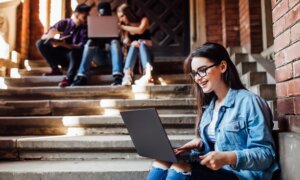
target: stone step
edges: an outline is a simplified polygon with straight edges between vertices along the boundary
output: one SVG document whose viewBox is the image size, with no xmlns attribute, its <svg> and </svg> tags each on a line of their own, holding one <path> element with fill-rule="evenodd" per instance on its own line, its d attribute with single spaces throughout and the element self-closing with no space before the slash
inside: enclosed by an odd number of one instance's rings
<svg viewBox="0 0 300 180">
<path fill-rule="evenodd" d="M 58 86 L 58 83 L 65 77 L 63 76 L 25 76 L 27 77 L 15 78 L 10 78 L 8 77 L 4 78 L 4 82 L 8 88 L 15 87 L 30 87 L 51 86 Z M 188 82 L 189 80 L 186 75 L 182 74 L 172 74 L 168 75 L 160 75 L 154 76 L 154 83 L 157 84 L 165 85 L 170 84 L 184 84 Z M 110 75 L 90 75 L 88 79 L 88 84 L 86 85 L 109 85 L 113 82 L 113 77 Z M 135 74 L 134 79 L 138 79 L 142 76 L 140 75 L 136 75 Z"/>
<path fill-rule="evenodd" d="M 241 78 L 242 83 L 246 85 L 246 88 L 249 88 L 251 86 L 261 84 L 266 84 L 267 82 L 267 77 L 266 72 L 248 72 L 244 74 Z"/>
<path fill-rule="evenodd" d="M 15 136 L 0 138 L 0 143 L 2 140 L 7 143 L 7 142 L 11 141 L 10 148 L 6 148 L 0 147 L 0 150 L 4 151 L 5 150 L 9 153 L 10 151 L 17 152 L 17 156 L 14 158 L 27 159 L 53 159 L 84 159 L 82 158 L 91 159 L 124 159 L 134 157 L 137 159 L 142 158 L 135 154 L 135 149 L 133 144 L 129 135 L 91 135 L 77 136 L 63 135 L 61 136 Z M 168 135 L 168 136 L 173 147 L 177 147 L 181 146 L 185 143 L 192 139 L 194 135 Z M 77 155 L 82 152 L 82 155 Z"/>
<path fill-rule="evenodd" d="M 24 60 L 24 66 L 27 70 L 28 69 L 39 67 L 49 67 L 49 66 L 46 60 L 42 59 L 38 59 L 34 60 Z"/>
<path fill-rule="evenodd" d="M 249 62 L 249 54 L 247 53 L 235 53 L 231 55 L 231 59 L 235 65 L 237 65 L 242 62 Z"/>
<path fill-rule="evenodd" d="M 120 135 L 128 135 L 128 131 L 127 130 L 124 126 L 116 127 L 102 127 L 104 126 L 98 127 L 51 127 L 17 127 L 7 126 L 5 127 L 0 127 L 1 132 L 0 135 L 5 135 L 3 136 L 12 135 L 67 135 Z M 188 125 L 181 126 L 178 125 L 174 126 L 165 126 L 165 127 L 167 134 L 174 135 L 189 135 L 194 134 L 194 132 L 193 125 L 186 126 Z"/>
<path fill-rule="evenodd" d="M 105 160 L 97 161 L 92 161 L 14 161 L 0 162 L 0 175 L 1 179 L 6 180 L 72 180 L 137 180 L 146 179 L 148 172 L 151 167 L 152 160 Z"/>
<path fill-rule="evenodd" d="M 247 51 L 243 48 L 239 46 L 235 46 L 233 47 L 227 47 L 226 50 L 227 50 L 229 55 L 231 55 L 235 53 L 243 53 Z"/>
<path fill-rule="evenodd" d="M 255 62 L 242 62 L 237 65 L 236 66 L 237 69 L 240 76 L 241 76 L 248 72 L 253 72 L 257 71 L 257 63 Z"/>
<path fill-rule="evenodd" d="M 275 100 L 276 98 L 276 85 L 274 84 L 259 84 L 261 85 L 256 85 L 249 87 L 249 90 L 262 97 L 266 100 Z"/>
<path fill-rule="evenodd" d="M 85 98 L 89 99 L 94 98 L 133 98 L 137 99 L 160 98 L 188 97 L 189 98 L 192 86 L 188 84 L 176 84 L 174 85 L 159 85 L 139 86 L 135 85 L 131 86 L 79 86 L 62 88 L 58 87 L 24 87 L 5 89 L 0 89 L 0 99 L 19 99 L 58 99 L 73 98 L 71 99 L 80 98 Z"/>
<path fill-rule="evenodd" d="M 60 135 L 64 134 L 81 135 L 87 134 L 91 135 L 100 134 L 128 134 L 127 130 L 125 127 L 121 116 L 103 116 L 38 116 L 16 117 L 0 117 L 0 135 Z M 168 134 L 193 134 L 194 132 L 193 128 L 196 117 L 196 114 L 161 114 L 160 118 Z"/>
<path fill-rule="evenodd" d="M 42 100 L 20 101 L 1 101 L 0 108 L 0 116 L 27 116 L 50 115 L 114 115 L 118 115 L 120 111 L 124 110 L 133 109 L 150 108 L 154 107 L 157 108 L 159 113 L 166 114 L 175 114 L 187 113 L 191 114 L 195 113 L 194 108 L 196 104 L 195 102 L 195 98 L 176 98 L 171 99 L 148 99 L 144 100 L 126 99 L 98 99 L 91 100 L 83 99 L 67 100 Z"/>
<path fill-rule="evenodd" d="M 186 57 L 155 57 L 154 61 L 153 62 L 153 68 L 154 66 L 153 73 L 156 74 L 166 74 L 183 73 L 183 63 Z M 19 73 L 22 77 L 25 76 L 38 76 L 44 74 L 42 73 L 47 73 L 51 72 L 51 68 L 48 66 L 44 66 L 47 65 L 44 60 L 29 60 L 25 65 L 26 69 L 21 69 L 20 68 Z M 112 68 L 109 66 L 104 66 L 100 67 L 97 67 L 92 69 L 90 73 L 93 74 L 111 74 Z M 139 71 L 135 70 L 136 74 L 137 73 Z M 65 69 L 64 72 L 65 74 Z"/>
</svg>

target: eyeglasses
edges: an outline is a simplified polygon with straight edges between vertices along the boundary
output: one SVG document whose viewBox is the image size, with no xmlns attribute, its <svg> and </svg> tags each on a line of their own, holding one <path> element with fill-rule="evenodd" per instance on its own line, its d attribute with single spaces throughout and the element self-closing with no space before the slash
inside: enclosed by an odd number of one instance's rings
<svg viewBox="0 0 300 180">
<path fill-rule="evenodd" d="M 217 65 L 217 63 L 216 63 L 212 65 L 202 69 L 198 69 L 197 71 L 192 70 L 192 73 L 191 71 L 190 75 L 194 80 L 198 74 L 199 77 L 205 77 L 207 75 L 207 71 L 208 69 L 213 67 Z"/>
</svg>

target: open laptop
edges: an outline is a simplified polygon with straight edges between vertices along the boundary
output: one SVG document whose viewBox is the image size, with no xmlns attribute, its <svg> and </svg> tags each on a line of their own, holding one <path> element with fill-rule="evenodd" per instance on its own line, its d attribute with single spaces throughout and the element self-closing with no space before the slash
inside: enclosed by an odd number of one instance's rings
<svg viewBox="0 0 300 180">
<path fill-rule="evenodd" d="M 87 21 L 88 27 L 88 37 L 91 38 L 115 38 L 119 36 L 118 20 L 116 16 L 88 16 L 88 23 Z"/>
<path fill-rule="evenodd" d="M 137 152 L 141 156 L 175 163 L 178 162 L 190 162 L 199 160 L 198 156 L 201 155 L 199 152 L 195 153 L 189 153 L 191 152 L 181 154 L 176 156 L 166 133 L 162 125 L 161 121 L 155 108 L 151 108 L 149 109 L 145 109 L 126 111 L 120 112 L 121 115 L 130 135 Z"/>
</svg>

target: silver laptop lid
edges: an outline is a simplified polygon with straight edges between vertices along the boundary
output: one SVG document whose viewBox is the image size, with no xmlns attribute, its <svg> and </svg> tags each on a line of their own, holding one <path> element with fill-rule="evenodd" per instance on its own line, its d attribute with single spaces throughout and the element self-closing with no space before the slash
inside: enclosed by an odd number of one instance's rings
<svg viewBox="0 0 300 180">
<path fill-rule="evenodd" d="M 119 35 L 118 20 L 116 16 L 88 16 L 88 37 L 91 38 L 109 38 L 118 37 Z"/>
<path fill-rule="evenodd" d="M 155 108 L 145 109 L 128 111 L 124 111 L 120 113 L 130 135 L 136 149 L 137 153 L 141 156 L 152 158 L 169 162 L 178 162 L 166 133 L 163 127 L 160 119 Z"/>
</svg>

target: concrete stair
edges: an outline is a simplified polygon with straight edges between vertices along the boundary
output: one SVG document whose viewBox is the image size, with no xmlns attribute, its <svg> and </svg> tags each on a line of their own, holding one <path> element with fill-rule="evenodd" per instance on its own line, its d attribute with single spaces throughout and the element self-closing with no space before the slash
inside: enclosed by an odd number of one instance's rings
<svg viewBox="0 0 300 180">
<path fill-rule="evenodd" d="M 28 99 L 28 100 L 37 99 L 64 99 L 73 98 L 71 99 L 80 98 L 88 99 L 95 98 L 114 98 L 139 99 L 160 98 L 185 97 L 190 96 L 192 86 L 188 84 L 172 84 L 161 86 L 162 85 L 139 86 L 80 86 L 61 88 L 56 86 L 54 87 L 20 87 L 16 88 L 0 89 L 0 99 L 23 100 Z"/>
<path fill-rule="evenodd" d="M 51 71 L 44 60 L 24 62 L 26 69 L 20 70 L 21 78 L 3 78 L 2 80 L 8 89 L 0 89 L 0 160 L 0 180 L 47 179 L 79 180 L 88 179 L 128 179 L 133 180 L 145 179 L 151 165 L 151 160 L 137 155 L 133 145 L 119 113 L 120 111 L 156 107 L 164 127 L 174 147 L 182 145 L 193 137 L 196 114 L 195 107 L 195 99 L 191 94 L 192 87 L 189 83 L 189 79 L 184 75 L 182 68 L 184 57 L 155 58 L 154 62 L 155 72 L 154 71 L 155 85 L 125 87 L 121 86 L 113 87 L 109 85 L 112 80 L 110 67 L 95 68 L 89 77 L 88 86 L 60 88 L 56 86 L 63 76 L 44 77 L 40 74 Z M 274 86 L 270 85 L 269 76 L 257 62 L 249 55 L 245 53 L 239 53 L 240 47 L 230 50 L 244 84 L 251 90 L 266 98 L 271 106 L 275 105 L 273 93 Z M 134 78 L 139 78 L 138 73 Z"/>
<path fill-rule="evenodd" d="M 17 136 L 0 138 L 0 142 L 3 140 L 7 144 L 5 148 L 0 148 L 3 151 L 7 149 L 13 149 L 17 151 L 15 159 L 30 160 L 34 159 L 43 160 L 86 160 L 84 159 L 93 160 L 98 159 L 98 160 L 121 159 L 146 159 L 139 156 L 135 153 L 135 149 L 133 144 L 129 135 L 85 135 L 81 136 L 67 135 L 62 135 L 60 136 Z M 173 147 L 178 147 L 183 144 L 189 140 L 194 136 L 190 135 L 169 135 L 169 138 Z M 12 144 L 8 144 L 9 141 Z M 9 157 L 12 159 L 12 156 Z"/>
<path fill-rule="evenodd" d="M 28 116 L 51 115 L 85 115 L 118 114 L 122 110 L 136 109 L 143 108 L 147 108 L 154 107 L 158 109 L 158 112 L 163 113 L 172 114 L 176 110 L 177 113 L 194 113 L 193 109 L 196 104 L 194 98 L 179 98 L 175 99 L 147 99 L 149 100 L 111 99 L 87 100 L 88 99 L 65 100 L 42 100 L 20 101 L 2 101 L 0 108 L 0 115 L 5 116 Z"/>
<path fill-rule="evenodd" d="M 153 61 L 153 67 L 155 67 L 154 72 L 154 74 L 167 74 L 178 73 L 182 74 L 183 72 L 183 62 L 186 57 L 156 57 Z M 51 72 L 51 68 L 47 64 L 45 60 L 33 60 L 31 61 L 29 60 L 24 63 L 25 69 L 21 69 L 17 72 L 23 77 L 24 76 L 41 76 L 42 74 Z M 98 74 L 96 75 L 103 74 L 111 74 L 111 67 L 107 66 L 104 66 L 100 67 L 94 67 L 90 73 L 91 74 Z M 65 73 L 66 71 L 64 68 L 63 72 Z"/>
<path fill-rule="evenodd" d="M 120 116 L 118 115 L 105 115 L 75 116 L 67 116 L 26 116 L 4 117 L 0 117 L 0 135 L 62 135 L 66 134 L 73 135 L 100 135 L 107 134 L 105 135 L 122 134 L 128 134 L 128 133 Z M 190 113 L 188 114 L 164 114 L 160 115 L 161 120 L 165 129 L 167 133 L 173 135 L 180 134 L 185 135 L 189 134 L 193 134 L 193 129 L 196 116 L 195 114 Z"/>
<path fill-rule="evenodd" d="M 14 78 L 8 77 L 4 78 L 4 82 L 9 88 L 20 87 L 35 87 L 54 86 L 58 86 L 58 83 L 62 80 L 64 76 L 49 76 L 46 78 L 42 76 L 26 76 L 24 77 L 18 78 Z M 185 84 L 189 81 L 188 77 L 182 74 L 171 74 L 167 75 L 161 74 L 163 75 L 158 75 L 154 76 L 154 80 L 155 84 L 164 84 L 162 85 L 171 84 Z M 114 78 L 110 75 L 90 75 L 88 79 L 87 85 L 91 86 L 92 85 L 110 85 Z M 136 75 L 135 74 L 134 79 L 138 79 L 142 76 L 140 75 Z"/>
<path fill-rule="evenodd" d="M 137 180 L 146 179 L 147 174 L 151 166 L 151 160 L 105 160 L 99 161 L 93 160 L 95 161 L 16 161 L 0 162 L 0 179 L 3 180 L 70 180 L 127 180 Z"/>
<path fill-rule="evenodd" d="M 274 74 L 275 68 L 271 68 L 274 66 L 274 63 L 268 61 L 263 59 L 262 57 L 256 54 L 252 54 L 236 52 L 231 55 L 231 58 L 237 67 L 238 72 L 241 78 L 242 83 L 244 84 L 246 88 L 255 93 L 259 95 L 267 100 L 271 100 L 275 101 L 276 100 L 276 96 L 275 81 Z"/>
</svg>

